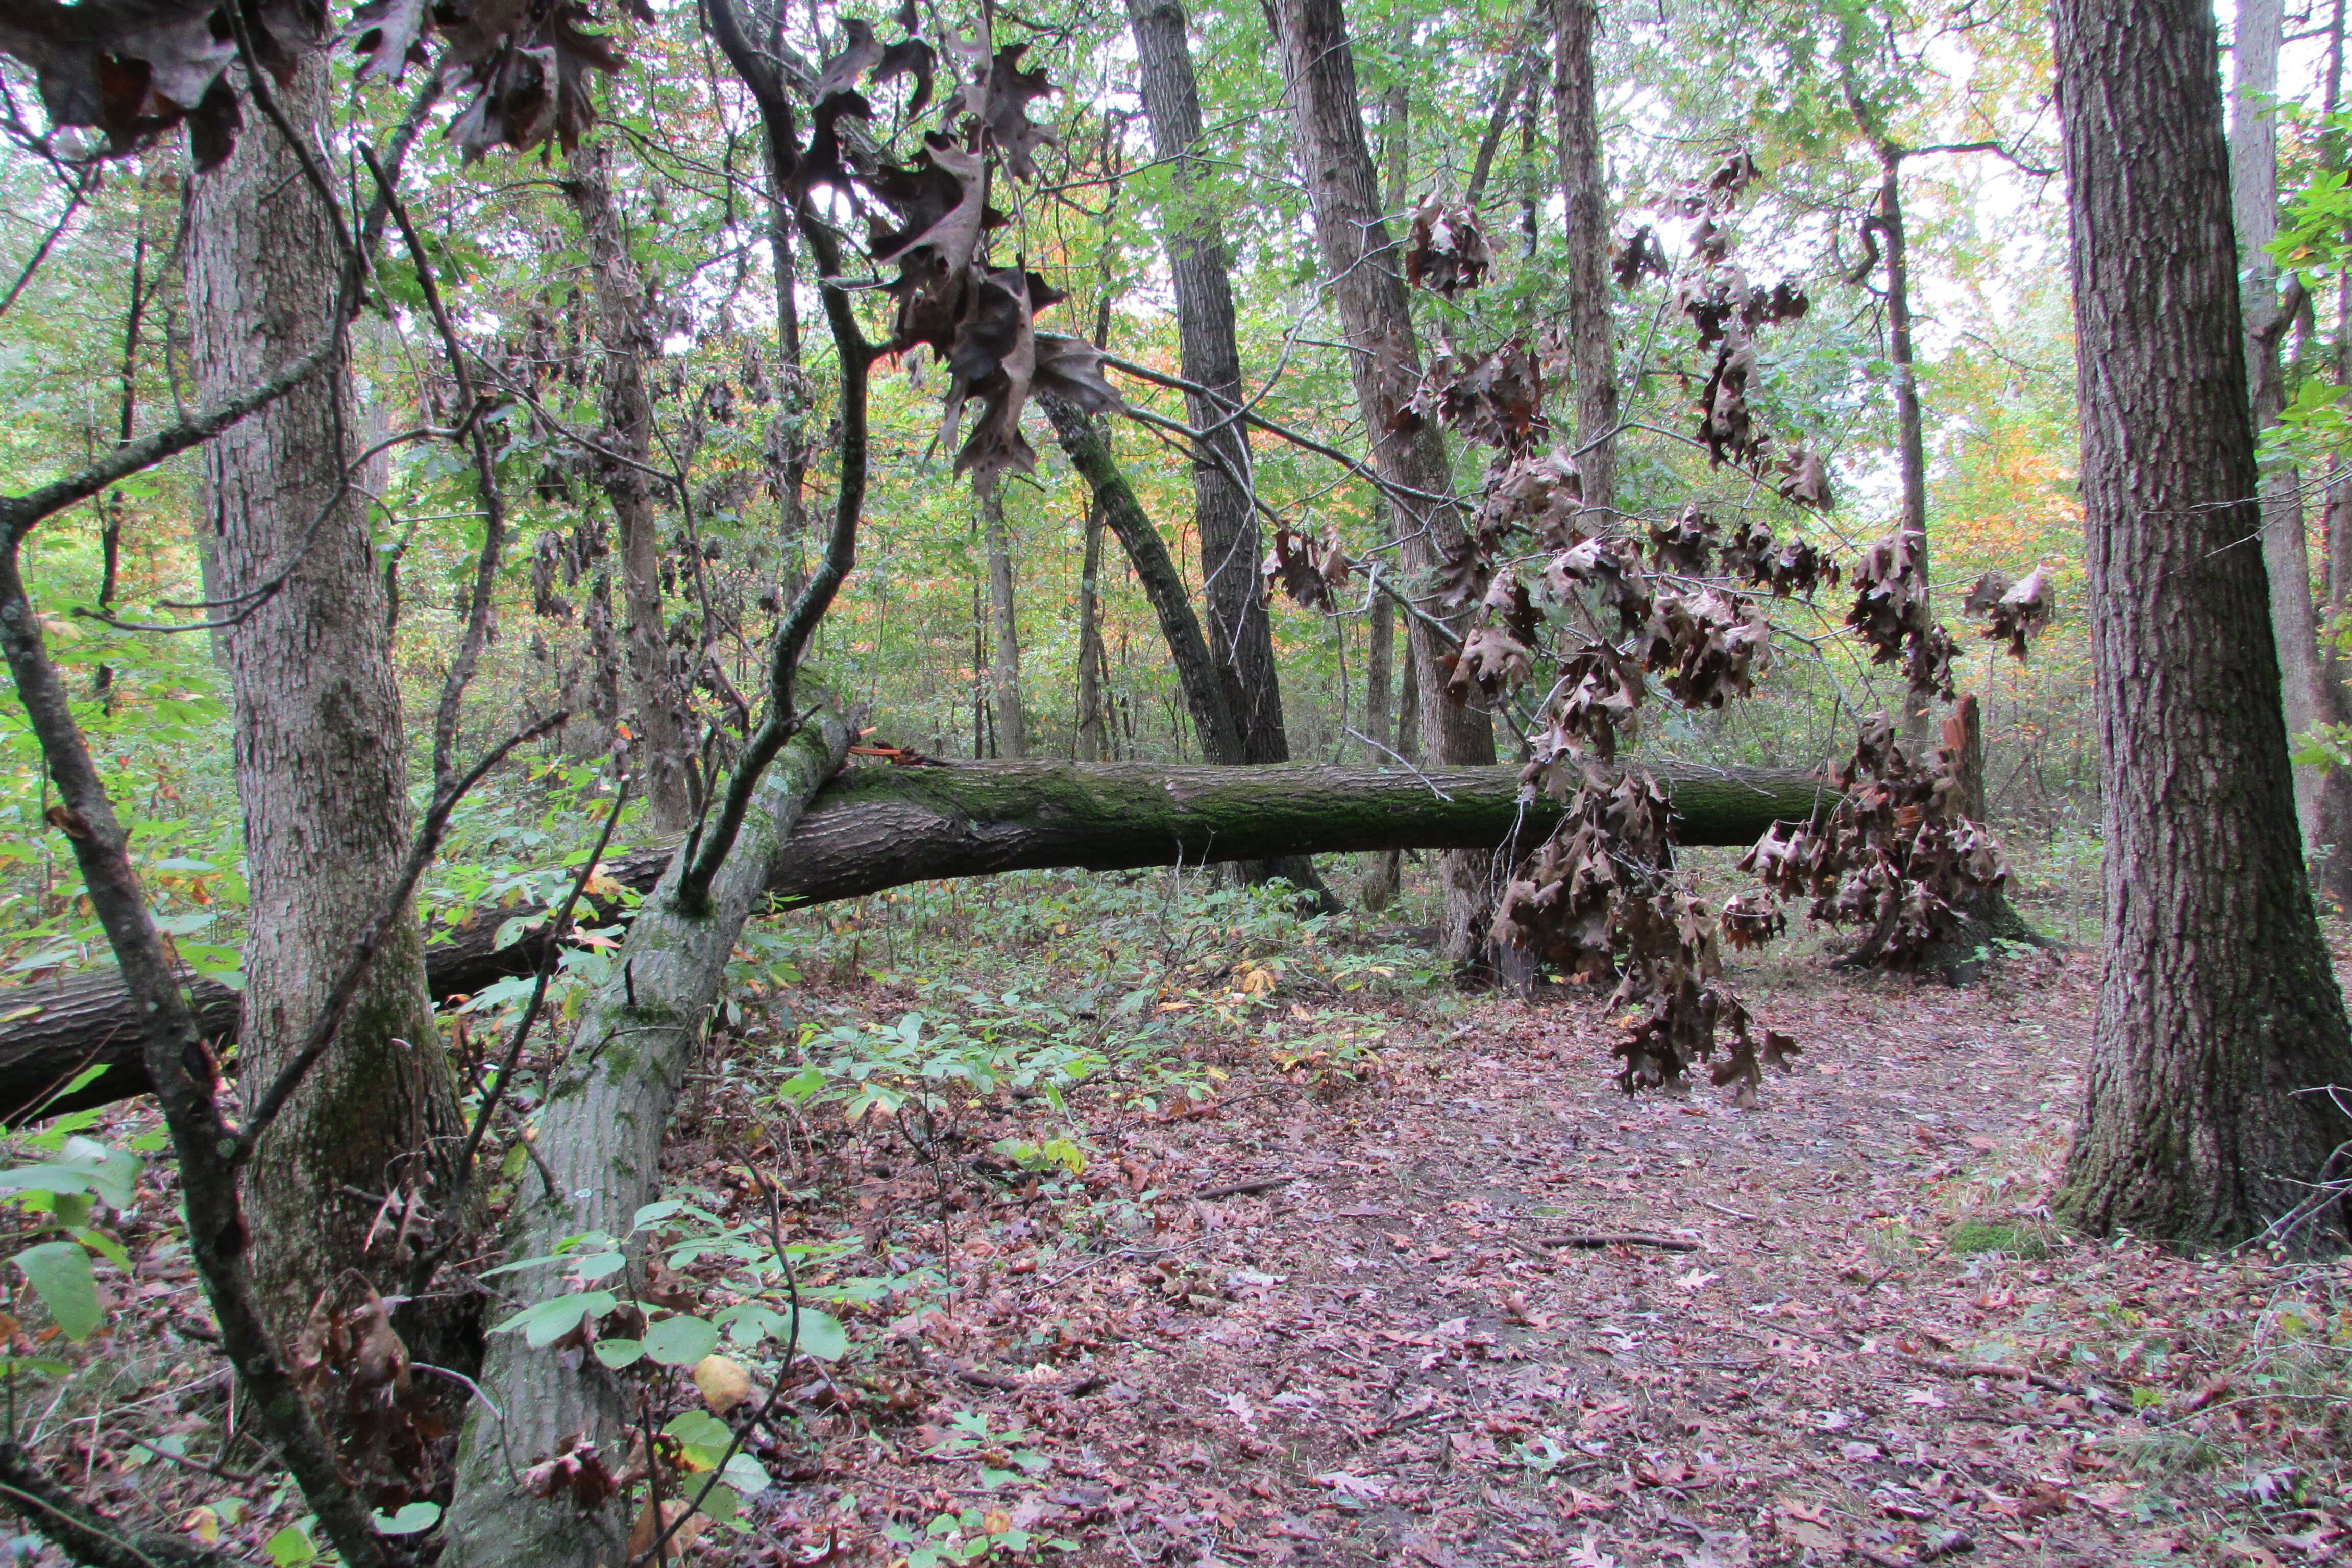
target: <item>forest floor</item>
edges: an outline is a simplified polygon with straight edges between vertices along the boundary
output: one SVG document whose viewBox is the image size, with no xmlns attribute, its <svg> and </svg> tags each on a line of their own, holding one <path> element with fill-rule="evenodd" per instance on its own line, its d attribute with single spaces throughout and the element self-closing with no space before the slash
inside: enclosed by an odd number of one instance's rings
<svg viewBox="0 0 2352 1568">
<path fill-rule="evenodd" d="M 1402 982 L 1354 1005 L 1379 1026 L 1271 1052 L 1245 1028 L 1187 1047 L 1204 1089 L 1083 1103 L 1084 1173 L 1041 1183 L 979 1152 L 1073 1124 L 1030 1092 L 971 1099 L 951 1141 L 924 1145 L 862 1124 L 777 1139 L 772 1077 L 722 1066 L 681 1121 L 669 1180 L 735 1220 L 763 1217 L 751 1167 L 792 1193 L 791 1233 L 835 1237 L 835 1256 L 803 1281 L 888 1280 L 836 1310 L 851 1327 L 850 1354 L 795 1370 L 797 1418 L 750 1444 L 776 1483 L 751 1503 L 749 1532 L 701 1531 L 682 1562 L 735 1565 L 897 1563 L 1604 1564 L 2317 1563 L 2352 1561 L 2352 1261 L 2176 1258 L 2138 1243 L 2069 1237 L 2042 1209 L 2074 1115 L 2094 1005 L 2095 956 L 2079 952 L 2011 959 L 1961 991 L 1780 959 L 1744 974 L 1750 1001 L 1804 1051 L 1747 1111 L 1717 1089 L 1628 1100 L 1607 1081 L 1612 1024 L 1587 990 L 1449 999 Z M 225 1482 L 131 1447 L 218 1428 L 217 1380 L 175 1329 L 197 1315 L 181 1268 L 141 1266 L 110 1358 L 150 1388 L 148 1417 L 58 1415 L 44 1450 L 110 1507 L 184 1527 Z M 1310 1022 L 1341 994 L 1303 964 L 1275 977 L 1247 962 L 1202 966 L 1158 1008 L 1182 1014 L 1216 994 Z M 923 998 L 851 963 L 809 983 L 802 1005 L 820 1017 L 890 1018 Z M 293 1503 L 257 1481 L 226 1521 L 257 1543 Z M 663 1396 L 687 1409 L 696 1390 L 674 1375 Z"/>
</svg>

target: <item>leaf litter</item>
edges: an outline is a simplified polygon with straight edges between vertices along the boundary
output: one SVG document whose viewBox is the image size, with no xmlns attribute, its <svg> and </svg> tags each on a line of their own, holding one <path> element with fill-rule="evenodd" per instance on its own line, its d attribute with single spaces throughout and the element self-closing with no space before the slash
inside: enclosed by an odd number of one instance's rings
<svg viewBox="0 0 2352 1568">
<path fill-rule="evenodd" d="M 774 1483 L 745 1503 L 744 1532 L 703 1529 L 682 1560 L 721 1564 L 905 1562 L 919 1542 L 992 1550 L 958 1560 L 1205 1563 L 1622 1563 L 2338 1562 L 2352 1554 L 2342 1393 L 2352 1337 L 2352 1268 L 2256 1257 L 2196 1259 L 2065 1236 L 2042 1208 L 2071 1126 L 2094 1006 L 2095 963 L 2083 952 L 2007 961 L 1971 990 L 1770 963 L 1773 1004 L 1806 1052 L 1751 1110 L 1728 1088 L 1627 1099 L 1606 1080 L 1617 1025 L 1591 985 L 1468 999 L 1403 981 L 1354 999 L 1382 1020 L 1377 1054 L 1318 1061 L 1202 1028 L 1183 1047 L 1207 1088 L 1194 1099 L 1089 1085 L 1072 1097 L 1091 1157 L 1057 1183 L 1006 1168 L 1002 1152 L 1067 1124 L 1042 1094 L 981 1093 L 951 1160 L 882 1126 L 782 1128 L 755 1023 L 665 1154 L 668 1183 L 734 1219 L 762 1214 L 754 1165 L 791 1193 L 788 1236 L 838 1244 L 803 1284 L 835 1291 L 852 1353 L 794 1367 L 788 1420 L 746 1445 Z M 258 1456 L 219 1442 L 226 1391 L 158 1168 L 124 1229 L 131 1268 L 102 1277 L 113 1325 L 28 1436 L 39 1462 L 125 1519 L 258 1547 L 300 1511 Z M 1158 1005 L 1244 998 L 1287 1018 L 1332 999 L 1315 965 L 1246 961 L 1204 969 Z M 756 1410 L 775 1367 L 751 1355 L 657 1374 L 671 1409 Z M 893 1016 L 917 989 L 838 965 L 796 993 L 804 1018 Z M 580 1452 L 527 1458 L 532 1479 L 588 1497 L 643 1476 L 645 1458 Z M 715 1307 L 718 1274 L 690 1262 L 664 1289 Z"/>
</svg>

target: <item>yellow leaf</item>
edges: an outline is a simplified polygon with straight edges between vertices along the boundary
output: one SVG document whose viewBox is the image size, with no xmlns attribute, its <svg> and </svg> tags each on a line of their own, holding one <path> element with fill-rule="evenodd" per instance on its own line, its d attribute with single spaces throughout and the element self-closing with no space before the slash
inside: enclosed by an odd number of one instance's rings
<svg viewBox="0 0 2352 1568">
<path fill-rule="evenodd" d="M 704 1358 L 694 1366 L 692 1376 L 709 1408 L 716 1414 L 721 1414 L 748 1400 L 751 1396 L 752 1385 L 748 1371 L 740 1363 L 722 1354 L 713 1353 Z"/>
<path fill-rule="evenodd" d="M 982 1520 L 982 1529 L 986 1535 L 992 1536 L 1002 1535 L 1012 1530 L 1013 1526 L 1009 1514 L 1003 1510 L 992 1509 L 983 1513 Z"/>
<path fill-rule="evenodd" d="M 221 1537 L 220 1522 L 211 1507 L 199 1506 L 189 1512 L 183 1521 L 182 1528 L 207 1545 L 216 1544 Z"/>
</svg>

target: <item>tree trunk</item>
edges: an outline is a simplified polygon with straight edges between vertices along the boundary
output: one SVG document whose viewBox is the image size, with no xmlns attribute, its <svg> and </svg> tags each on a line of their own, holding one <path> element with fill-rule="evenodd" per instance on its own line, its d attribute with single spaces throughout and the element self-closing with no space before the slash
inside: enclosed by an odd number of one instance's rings
<svg viewBox="0 0 2352 1568">
<path fill-rule="evenodd" d="M 1082 574 L 1080 583 L 1076 719 L 1073 751 L 1075 761 L 1089 762 L 1101 760 L 1105 752 L 1106 718 L 1104 709 L 1105 653 L 1101 634 L 1102 609 L 1101 574 L 1104 509 L 1089 496 L 1085 515 Z"/>
<path fill-rule="evenodd" d="M 1923 422 L 1917 391 L 1908 271 L 1907 243 L 1901 196 L 1900 174 L 1904 153 L 1890 142 L 1881 142 L 1882 180 L 1876 219 L 1885 250 L 1890 363 L 1892 367 L 1902 500 L 1901 532 L 1913 542 L 1923 595 L 1930 584 Z M 1925 750 L 1933 724 L 1933 696 L 1907 690 L 1904 696 L 1904 737 L 1916 749 Z"/>
<path fill-rule="evenodd" d="M 1376 595 L 1371 611 L 1367 667 L 1366 732 L 1370 742 L 1366 748 L 1366 763 L 1377 767 L 1392 761 L 1391 669 L 1394 642 L 1394 605 L 1385 595 Z M 1378 852 L 1367 868 L 1359 894 L 1365 909 L 1375 913 L 1384 910 L 1393 901 L 1399 887 L 1402 858 L 1396 850 Z"/>
<path fill-rule="evenodd" d="M 810 807 L 769 885 L 776 900 L 798 908 L 920 881 L 1035 868 L 1135 869 L 1170 865 L 1411 847 L 1496 849 L 1515 833 L 1532 844 L 1557 824 L 1559 805 L 1548 797 L 1521 805 L 1516 766 L 1414 773 L 1292 763 L 1242 770 L 1194 764 L 956 763 L 933 767 L 856 768 L 831 781 Z M 15 1111 L 90 1062 L 109 1063 L 109 1074 L 57 1110 L 106 1102 L 146 1091 L 137 1043 L 138 1018 L 112 973 L 0 992 L 0 1108 Z M 1822 794 L 1812 774 L 1790 771 L 1685 769 L 1661 763 L 1686 846 L 1747 846 L 1776 820 L 1806 817 Z M 499 920 L 479 918 L 429 951 L 429 978 L 436 995 L 468 994 L 504 976 L 535 972 L 544 957 L 544 934 L 498 946 Z M 202 979 L 188 987 L 199 1028 L 216 1041 L 235 1035 L 237 994 Z M 606 872 L 619 886 L 643 893 L 656 886 L 672 852 L 662 847 L 614 859 Z M 615 902 L 592 900 L 581 924 L 626 924 L 630 914 Z"/>
<path fill-rule="evenodd" d="M 649 819 L 659 832 L 681 832 L 693 820 L 692 752 L 684 685 L 667 644 L 660 579 L 661 541 L 650 478 L 654 413 L 645 386 L 645 366 L 657 350 L 646 321 L 646 295 L 613 195 L 601 144 L 583 142 L 572 154 L 563 189 L 583 230 L 597 311 L 606 421 L 598 444 L 612 455 L 596 457 L 599 478 L 614 514 L 622 599 L 626 700 L 635 732 L 629 752 L 640 777 Z"/>
<path fill-rule="evenodd" d="M 556 1188 L 517 1202 L 510 1239 L 514 1257 L 545 1256 L 564 1237 L 595 1228 L 620 1238 L 659 1190 L 661 1142 L 698 1047 L 735 942 L 779 864 L 805 805 L 842 763 L 850 737 L 839 720 L 820 713 L 788 743 L 761 782 L 739 838 L 713 883 L 707 912 L 688 915 L 673 896 L 687 858 L 677 856 L 639 910 L 624 949 L 624 968 L 593 999 L 545 1089 L 537 1141 L 557 1181 Z M 619 1500 L 592 1512 L 520 1492 L 509 1468 L 558 1453 L 576 1432 L 596 1444 L 617 1472 L 630 1436 L 620 1381 L 592 1357 L 528 1347 L 519 1333 L 492 1333 L 479 1384 L 499 1416 L 472 1405 L 458 1455 L 456 1488 L 444 1534 L 443 1568 L 563 1568 L 626 1563 L 627 1520 Z M 507 1277 L 524 1306 L 564 1289 L 560 1271 L 541 1268 Z"/>
<path fill-rule="evenodd" d="M 1020 645 L 1015 612 L 1013 569 L 1004 517 L 1001 487 L 992 480 L 978 485 L 990 589 L 991 618 L 994 633 L 990 684 L 1000 756 L 1007 760 L 1024 760 L 1028 754 L 1020 679 Z"/>
<path fill-rule="evenodd" d="M 1442 563 L 1467 550 L 1443 436 L 1434 423 L 1405 416 L 1418 385 L 1422 364 L 1406 289 L 1381 213 L 1340 0 L 1276 0 L 1274 6 L 1299 163 L 1313 202 L 1316 230 L 1329 284 L 1353 352 L 1348 357 L 1360 412 L 1372 440 L 1373 466 L 1390 487 L 1386 503 L 1397 511 L 1402 555 L 1416 593 L 1426 594 Z M 1438 660 L 1452 647 L 1417 617 L 1409 636 L 1419 677 L 1422 733 L 1435 761 L 1453 765 L 1490 763 L 1496 753 L 1486 712 L 1451 700 Z M 1444 857 L 1444 956 L 1465 968 L 1481 963 L 1493 900 L 1489 858 L 1474 851 Z"/>
<path fill-rule="evenodd" d="M 271 1079 L 309 1031 L 359 932 L 395 886 L 410 833 L 401 707 L 363 496 L 341 485 L 352 408 L 347 367 L 338 363 L 205 448 L 218 595 L 250 611 L 224 639 L 234 696 L 234 760 L 250 891 L 239 1058 L 248 1074 Z M 405 1261 L 367 1240 L 384 1195 L 405 1193 L 436 1207 L 447 1175 L 438 1154 L 462 1129 L 454 1078 L 425 991 L 422 932 L 404 918 L 377 954 L 333 1052 L 319 1064 L 261 1142 L 249 1176 L 256 1285 L 280 1333 L 292 1333 L 323 1291 L 341 1290 L 350 1270 L 393 1294 Z M 331 321 L 340 256 L 329 220 L 282 136 L 257 125 L 215 170 L 195 176 L 186 250 L 198 395 L 208 401 L 248 386 L 320 338 Z M 282 90 L 287 115 L 308 135 L 327 118 L 327 64 L 310 55 Z"/>
<path fill-rule="evenodd" d="M 1556 36 L 1555 109 L 1567 230 L 1571 371 L 1576 400 L 1576 445 L 1584 508 L 1612 512 L 1615 500 L 1615 439 L 1619 410 L 1609 268 L 1610 219 L 1599 124 L 1593 46 L 1599 17 L 1594 0 L 1554 0 Z"/>
<path fill-rule="evenodd" d="M 2278 265 L 2264 247 L 2276 237 L 2279 204 L 2275 103 L 2284 20 L 2284 0 L 2244 0 L 2236 12 L 2230 134 L 2232 213 L 2240 253 L 2250 397 L 2256 432 L 2276 426 L 2287 398 L 2281 349 L 2285 325 L 2278 295 Z M 2262 479 L 2262 538 L 2286 728 L 2291 740 L 2323 723 L 2342 722 L 2347 716 L 2341 690 L 2326 675 L 2319 652 L 2304 507 L 2295 470 L 2284 467 Z M 2296 814 L 2306 855 L 2317 858 L 2326 888 L 2340 896 L 2352 886 L 2352 772 L 2305 764 L 2294 768 Z"/>
<path fill-rule="evenodd" d="M 1256 517 L 1245 481 L 1252 469 L 1248 443 L 1233 409 L 1243 397 L 1234 308 L 1226 250 L 1202 153 L 1202 120 L 1181 5 L 1175 0 L 1129 0 L 1130 25 L 1138 52 L 1142 95 L 1158 157 L 1172 161 L 1178 207 L 1166 225 L 1166 245 L 1175 300 L 1181 374 L 1216 395 L 1186 393 L 1190 424 L 1209 434 L 1192 465 L 1209 647 L 1241 737 L 1240 763 L 1279 763 L 1289 757 L 1277 673 L 1257 568 L 1262 552 Z"/>
<path fill-rule="evenodd" d="M 2102 755 L 2106 868 L 2105 964 L 2085 1102 L 2062 1184 L 2063 1209 L 2095 1233 L 2121 1227 L 2183 1244 L 2226 1245 L 2245 1239 L 2301 1202 L 2337 1146 L 2352 1136 L 2352 1119 L 2315 1087 L 2352 1082 L 2352 1038 L 2311 902 L 2293 819 L 2293 789 L 2262 558 L 2235 545 L 2257 531 L 2256 470 L 2244 367 L 2213 16 L 2200 0 L 2060 0 L 2054 10 L 2058 93 L 2071 198 L 2090 614 Z"/>
</svg>

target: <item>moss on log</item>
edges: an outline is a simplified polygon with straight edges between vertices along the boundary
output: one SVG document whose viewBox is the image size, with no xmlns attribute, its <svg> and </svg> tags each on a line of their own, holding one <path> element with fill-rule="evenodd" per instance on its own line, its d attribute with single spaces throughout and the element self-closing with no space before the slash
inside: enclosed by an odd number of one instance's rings
<svg viewBox="0 0 2352 1568">
<path fill-rule="evenodd" d="M 845 771 L 822 791 L 798 826 L 769 885 L 777 905 L 797 909 L 921 881 L 1037 868 L 1119 869 L 1386 849 L 1523 849 L 1537 844 L 1559 818 L 1556 802 L 1520 803 L 1515 767 L 1410 772 L 1294 763 L 1245 767 L 1135 763 L 961 763 L 915 767 L 871 766 Z M 51 1111 L 124 1099 L 147 1091 L 134 1014 L 111 970 L 0 991 L 0 1111 L 8 1121 L 93 1064 L 107 1072 Z M 1808 816 L 1825 789 L 1809 774 L 1785 770 L 1699 769 L 1665 763 L 1654 769 L 1668 782 L 1685 845 L 1732 846 L 1753 843 L 1774 820 Z M 498 920 L 482 918 L 427 949 L 428 981 L 436 998 L 467 994 L 503 976 L 531 972 L 543 952 L 543 935 L 497 946 Z M 200 1026 L 217 1042 L 235 1037 L 238 997 L 224 986 L 201 979 L 190 986 Z M 628 856 L 611 868 L 615 881 L 642 892 L 655 886 L 672 855 L 667 846 Z M 583 921 L 626 918 L 607 904 Z"/>
</svg>

